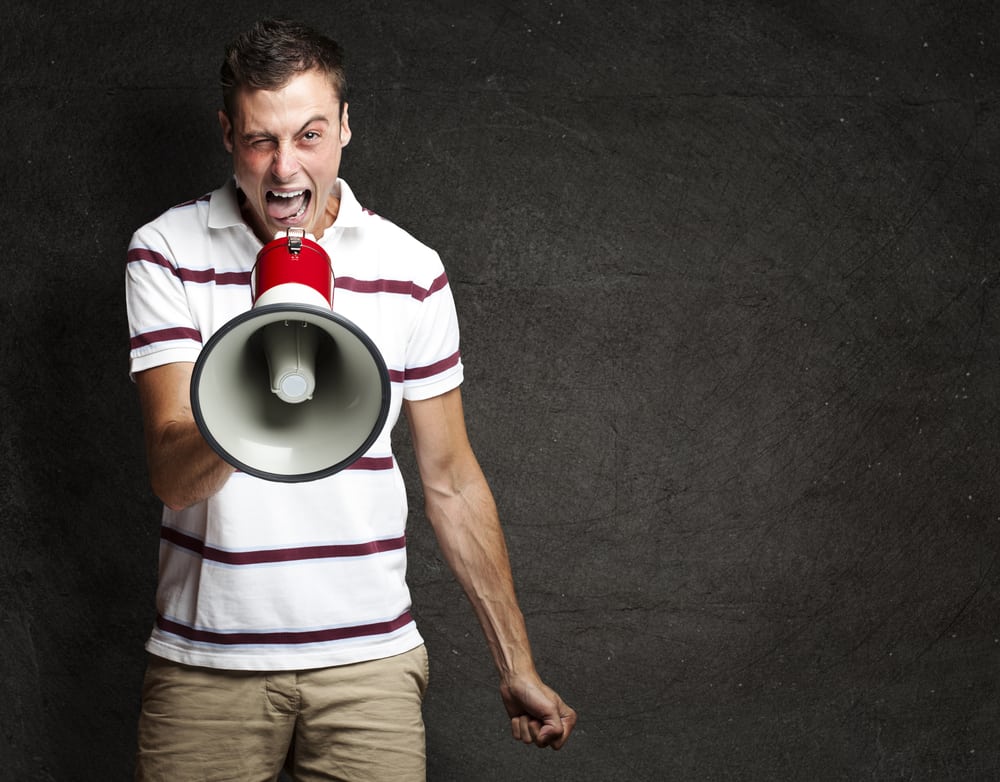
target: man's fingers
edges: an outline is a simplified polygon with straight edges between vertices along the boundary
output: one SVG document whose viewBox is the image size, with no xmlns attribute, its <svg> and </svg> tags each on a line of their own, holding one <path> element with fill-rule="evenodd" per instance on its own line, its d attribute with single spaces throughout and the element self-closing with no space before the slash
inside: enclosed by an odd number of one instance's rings
<svg viewBox="0 0 1000 782">
<path fill-rule="evenodd" d="M 576 723 L 576 711 L 562 704 L 564 711 L 560 711 L 558 722 L 547 723 L 542 729 L 539 739 L 536 743 L 541 747 L 549 746 L 558 751 L 568 739 Z"/>
<path fill-rule="evenodd" d="M 527 745 L 533 744 L 541 748 L 551 747 L 558 750 L 565 743 L 569 732 L 566 725 L 539 721 L 523 715 L 511 720 L 513 738 Z"/>
<path fill-rule="evenodd" d="M 511 719 L 512 730 L 513 738 L 526 744 L 532 744 L 534 740 L 534 733 L 532 729 L 531 720 L 526 716 L 522 715 Z"/>
</svg>

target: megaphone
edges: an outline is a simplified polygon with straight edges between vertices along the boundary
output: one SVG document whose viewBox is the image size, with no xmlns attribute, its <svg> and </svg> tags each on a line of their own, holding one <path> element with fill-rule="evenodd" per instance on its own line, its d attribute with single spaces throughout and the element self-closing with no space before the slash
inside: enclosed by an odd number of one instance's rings
<svg viewBox="0 0 1000 782">
<path fill-rule="evenodd" d="M 220 457 L 243 472 L 272 481 L 301 482 L 329 476 L 351 465 L 373 444 L 386 422 L 390 403 L 390 381 L 384 361 L 374 342 L 356 324 L 332 311 L 334 281 L 329 255 L 300 229 L 292 229 L 262 247 L 251 275 L 252 309 L 228 321 L 207 341 L 194 367 L 190 392 L 194 418 L 203 436 Z"/>
</svg>

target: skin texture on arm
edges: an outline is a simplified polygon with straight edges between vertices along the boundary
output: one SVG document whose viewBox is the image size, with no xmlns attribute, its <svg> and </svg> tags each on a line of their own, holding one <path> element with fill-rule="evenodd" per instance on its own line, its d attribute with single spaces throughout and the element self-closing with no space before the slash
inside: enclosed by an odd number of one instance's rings
<svg viewBox="0 0 1000 782">
<path fill-rule="evenodd" d="M 178 510 L 202 501 L 219 491 L 234 471 L 233 467 L 219 457 L 202 436 L 193 417 L 190 402 L 190 383 L 194 365 L 190 363 L 172 363 L 138 373 L 135 378 L 142 410 L 148 467 L 153 491 L 171 509 Z"/>
<path fill-rule="evenodd" d="M 459 388 L 435 398 L 405 404 L 425 496 L 427 514 L 445 558 L 468 597 L 480 623 L 500 675 L 501 694 L 516 739 L 543 747 L 561 748 L 576 724 L 576 712 L 540 679 L 534 665 L 524 620 L 517 602 L 508 555 L 493 496 L 468 440 Z"/>
</svg>

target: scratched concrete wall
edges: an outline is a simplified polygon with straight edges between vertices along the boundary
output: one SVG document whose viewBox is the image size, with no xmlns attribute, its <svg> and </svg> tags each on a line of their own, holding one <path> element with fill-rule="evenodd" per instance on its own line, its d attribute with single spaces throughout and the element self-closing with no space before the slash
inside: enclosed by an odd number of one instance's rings
<svg viewBox="0 0 1000 782">
<path fill-rule="evenodd" d="M 284 3 L 281 10 L 328 28 L 350 53 L 353 137 L 342 171 L 365 203 L 438 248 L 448 267 L 462 317 L 470 431 L 505 518 L 519 588 L 541 670 L 582 715 L 573 744 L 560 754 L 529 751 L 511 742 L 483 643 L 469 611 L 437 554 L 413 492 L 411 579 L 418 617 L 434 659 L 427 709 L 430 780 L 986 780 L 1000 777 L 997 447 L 1000 91 L 1000 27 L 991 2 L 640 2 L 452 0 Z M 0 59 L 4 251 L 0 303 L 0 777 L 21 780 L 128 780 L 157 549 L 157 505 L 146 487 L 137 404 L 127 374 L 121 269 L 130 232 L 168 206 L 216 187 L 229 171 L 216 132 L 216 74 L 222 43 L 271 3 L 94 2 L 68 9 L 45 1 L 7 5 Z"/>
</svg>

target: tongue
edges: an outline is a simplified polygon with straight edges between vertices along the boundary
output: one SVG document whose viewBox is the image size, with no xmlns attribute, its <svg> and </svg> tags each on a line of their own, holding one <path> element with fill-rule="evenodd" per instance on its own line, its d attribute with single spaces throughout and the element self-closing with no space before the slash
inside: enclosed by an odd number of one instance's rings
<svg viewBox="0 0 1000 782">
<path fill-rule="evenodd" d="M 270 218 L 277 220 L 287 220 L 292 218 L 302 209 L 306 202 L 308 195 L 306 192 L 301 195 L 291 198 L 284 198 L 269 196 L 267 200 L 267 211 Z"/>
</svg>

